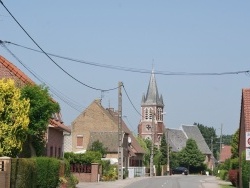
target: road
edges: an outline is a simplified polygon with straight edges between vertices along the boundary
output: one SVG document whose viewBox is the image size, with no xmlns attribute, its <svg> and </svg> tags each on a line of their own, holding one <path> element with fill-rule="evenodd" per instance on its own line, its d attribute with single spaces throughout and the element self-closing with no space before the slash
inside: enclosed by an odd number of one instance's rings
<svg viewBox="0 0 250 188">
<path fill-rule="evenodd" d="M 191 176 L 179 175 L 175 175 L 175 176 L 168 177 L 170 176 L 162 177 L 157 177 L 145 179 L 141 181 L 134 182 L 127 186 L 124 187 L 128 188 L 175 188 L 219 188 L 218 184 L 217 183 L 214 179 L 209 178 L 206 176 Z"/>
<path fill-rule="evenodd" d="M 231 184 L 230 183 L 224 182 L 217 179 L 216 177 L 212 176 L 190 175 L 187 176 L 183 175 L 172 175 L 174 176 L 170 176 L 150 177 L 144 177 L 140 178 L 140 177 L 136 178 L 123 180 L 119 180 L 112 182 L 92 182 L 94 183 L 80 182 L 77 186 L 77 188 L 220 188 L 219 183 L 227 184 Z"/>
</svg>

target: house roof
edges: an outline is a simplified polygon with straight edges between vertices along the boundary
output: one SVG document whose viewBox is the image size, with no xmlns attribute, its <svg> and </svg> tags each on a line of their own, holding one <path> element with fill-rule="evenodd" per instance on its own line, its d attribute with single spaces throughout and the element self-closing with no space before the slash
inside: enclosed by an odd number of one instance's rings
<svg viewBox="0 0 250 188">
<path fill-rule="evenodd" d="M 152 71 L 149 83 L 147 92 L 146 96 L 144 95 L 143 94 L 142 101 L 142 105 L 152 105 L 152 104 L 160 106 L 164 106 L 163 99 L 161 95 L 159 98 L 159 95 L 156 81 L 154 71 Z"/>
<path fill-rule="evenodd" d="M 117 143 L 118 136 L 118 132 L 90 132 L 90 138 L 88 146 L 88 150 L 94 142 L 98 140 L 102 143 L 105 148 L 107 148 L 108 152 L 118 152 L 118 141 Z"/>
<path fill-rule="evenodd" d="M 10 78 L 20 83 L 20 81 L 22 85 L 31 84 L 35 84 L 35 82 L 34 82 L 24 73 L 13 64 L 6 59 L 2 56 L 0 56 L 0 67 L 1 71 L 0 78 Z M 69 128 L 63 124 L 63 123 L 60 118 L 60 121 L 56 121 L 58 120 L 52 118 L 51 120 L 50 118 L 50 123 L 53 127 L 58 128 L 64 130 L 68 132 L 71 132 Z M 60 116 L 59 112 L 58 114 L 52 116 L 60 117 Z M 54 101 L 52 98 L 50 99 L 53 101 Z"/>
<path fill-rule="evenodd" d="M 126 133 L 128 133 L 130 138 L 131 138 L 131 143 L 134 153 L 145 153 L 144 149 L 140 146 L 138 142 L 132 133 L 127 126 L 123 120 L 122 121 L 122 130 Z M 118 122 L 118 113 L 113 110 L 114 109 L 109 108 L 105 110 L 112 116 L 112 117 L 115 122 Z"/>
<path fill-rule="evenodd" d="M 246 88 L 242 89 L 242 108 L 243 112 L 240 113 L 243 113 L 243 116 L 245 124 L 245 129 L 246 133 L 248 131 L 250 131 L 250 88 Z"/>
<path fill-rule="evenodd" d="M 169 143 L 172 150 L 172 151 L 177 152 L 179 151 L 186 146 L 186 141 L 191 138 L 195 140 L 200 151 L 204 154 L 212 154 L 212 153 L 206 143 L 198 127 L 193 125 L 182 125 L 180 129 L 167 129 L 166 132 L 166 138 L 168 138 Z"/>
<path fill-rule="evenodd" d="M 0 75 L 1 78 L 11 78 L 15 80 L 17 80 L 16 78 L 21 81 L 25 84 L 35 84 L 32 80 L 19 69 L 13 64 L 6 59 L 2 56 L 0 54 L 0 64 L 8 70 L 8 72 L 5 72 L 2 76 Z"/>
<path fill-rule="evenodd" d="M 230 158 L 232 154 L 231 151 L 231 146 L 225 145 L 223 145 L 221 149 L 220 158 L 219 162 L 220 161 L 221 162 L 225 162 L 225 160 Z"/>
<path fill-rule="evenodd" d="M 171 149 L 173 152 L 177 152 L 179 151 L 186 146 L 186 144 L 187 138 L 182 130 L 174 129 L 167 129 L 166 132 L 166 138 L 168 138 L 169 144 L 171 148 Z"/>
<path fill-rule="evenodd" d="M 184 132 L 187 136 L 187 138 L 191 138 L 195 140 L 197 144 L 198 147 L 203 154 L 212 154 L 212 153 L 209 148 L 207 144 L 198 127 L 194 125 L 182 125 L 181 127 Z"/>
</svg>

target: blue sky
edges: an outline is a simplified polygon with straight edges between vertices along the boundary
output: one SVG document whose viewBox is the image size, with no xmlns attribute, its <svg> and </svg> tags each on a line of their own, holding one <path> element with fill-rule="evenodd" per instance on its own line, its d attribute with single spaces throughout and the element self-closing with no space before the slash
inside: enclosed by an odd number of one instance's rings
<svg viewBox="0 0 250 188">
<path fill-rule="evenodd" d="M 184 1 L 113 0 L 99 1 L 94 0 L 56 1 L 9 1 L 3 0 L 4 4 L 31 36 L 46 52 L 100 64 L 150 70 L 154 67 L 155 71 L 198 73 L 213 73 L 242 71 L 249 70 L 250 25 L 250 1 L 220 0 L 200 1 L 196 0 Z M 241 95 L 241 89 L 249 87 L 250 76 L 245 74 L 212 76 L 179 76 L 156 75 L 159 93 L 163 95 L 166 115 L 164 117 L 165 126 L 171 128 L 179 128 L 181 124 L 201 123 L 207 126 L 216 128 L 218 134 L 220 134 L 220 128 L 223 123 L 223 134 L 233 134 L 239 126 Z M 104 107 L 113 107 L 117 109 L 118 94 L 117 90 L 102 93 L 84 86 L 69 77 L 44 55 L 13 45 L 6 46 L 31 70 L 39 76 L 51 88 L 59 93 L 59 97 L 52 93 L 53 97 L 60 103 L 64 123 L 68 125 L 94 100 L 102 96 L 102 103 Z M 110 89 L 118 86 L 118 82 L 122 81 L 127 92 L 136 109 L 140 111 L 141 97 L 147 90 L 150 74 L 121 71 L 88 65 L 52 57 L 54 61 L 75 78 L 92 87 L 103 89 Z M 0 40 L 11 42 L 39 50 L 21 29 L 0 3 Z M 130 103 L 123 89 L 123 111 L 124 119 L 131 130 L 137 133 L 137 127 L 140 117 Z M 0 54 L 13 63 L 37 83 L 42 83 L 29 72 L 9 53 L 4 48 L 0 46 Z M 77 110 L 69 106 L 74 101 L 77 105 Z"/>
</svg>

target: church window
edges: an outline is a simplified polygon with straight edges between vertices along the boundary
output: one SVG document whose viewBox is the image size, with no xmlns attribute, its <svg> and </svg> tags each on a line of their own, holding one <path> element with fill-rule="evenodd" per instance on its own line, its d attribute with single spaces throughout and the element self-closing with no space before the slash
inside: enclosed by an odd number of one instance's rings
<svg viewBox="0 0 250 188">
<path fill-rule="evenodd" d="M 149 109 L 147 108 L 145 108 L 145 119 L 148 120 L 149 118 Z"/>
<path fill-rule="evenodd" d="M 151 126 L 148 124 L 147 123 L 146 128 L 148 131 L 151 129 Z"/>
</svg>

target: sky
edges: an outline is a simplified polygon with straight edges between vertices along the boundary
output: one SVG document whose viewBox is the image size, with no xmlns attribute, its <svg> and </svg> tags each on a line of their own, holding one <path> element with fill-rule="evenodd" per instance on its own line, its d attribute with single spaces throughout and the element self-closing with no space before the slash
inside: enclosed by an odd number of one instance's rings
<svg viewBox="0 0 250 188">
<path fill-rule="evenodd" d="M 0 54 L 15 65 L 38 84 L 44 83 L 50 88 L 52 97 L 60 104 L 62 117 L 65 124 L 69 125 L 96 99 L 102 99 L 102 104 L 105 108 L 112 107 L 118 110 L 118 89 L 102 92 L 100 91 L 116 88 L 121 81 L 126 89 L 122 89 L 122 111 L 123 119 L 132 132 L 137 133 L 137 127 L 140 121 L 140 111 L 142 95 L 146 93 L 150 77 L 150 73 L 154 68 L 159 93 L 163 96 L 165 106 L 164 125 L 169 128 L 179 128 L 182 124 L 191 125 L 195 122 L 206 126 L 215 128 L 217 134 L 234 134 L 239 127 L 242 88 L 250 88 L 250 75 L 245 73 L 217 75 L 170 75 L 166 73 L 220 73 L 244 71 L 250 70 L 250 34 L 250 1 L 220 0 L 201 1 L 197 0 L 184 1 L 162 0 L 155 1 L 143 0 L 99 0 L 51 1 L 47 0 L 39 1 L 27 1 L 1 0 L 5 5 L 0 4 L 0 40 L 12 42 L 6 45 L 7 49 L 0 45 Z M 81 60 L 81 63 L 51 56 L 54 62 L 49 59 L 45 54 L 19 47 L 23 46 L 40 51 L 34 41 L 47 53 L 74 59 Z M 122 67 L 135 71 L 126 71 L 111 68 Z M 4 7 L 5 6 L 20 24 L 19 26 Z M 20 25 L 24 28 L 27 33 L 22 30 Z M 156 74 L 160 71 L 165 74 Z"/>
</svg>

